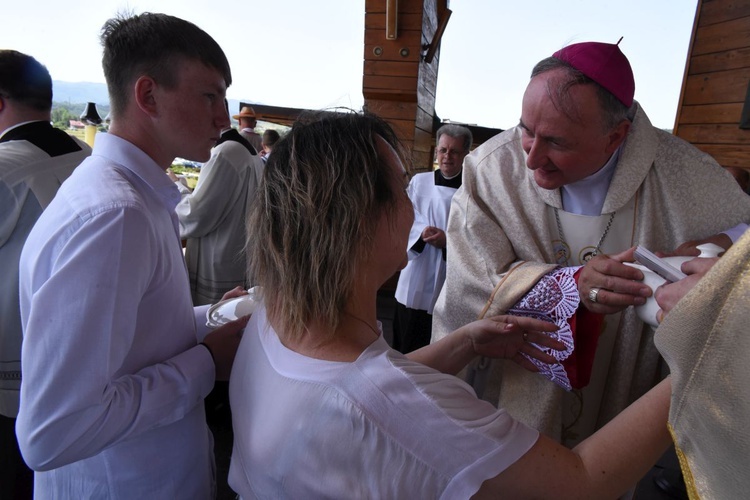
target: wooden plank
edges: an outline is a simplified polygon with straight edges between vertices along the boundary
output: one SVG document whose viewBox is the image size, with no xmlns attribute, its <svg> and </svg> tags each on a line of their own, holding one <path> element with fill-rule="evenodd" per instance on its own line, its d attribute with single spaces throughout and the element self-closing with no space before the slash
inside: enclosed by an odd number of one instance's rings
<svg viewBox="0 0 750 500">
<path fill-rule="evenodd" d="M 410 62 L 416 64 L 418 64 L 422 57 L 419 51 L 419 47 L 412 47 L 389 45 L 382 43 L 365 45 L 364 61 L 393 61 Z M 404 56 L 400 55 L 403 48 L 409 49 L 408 55 Z M 375 50 L 377 47 L 381 51 L 380 55 L 375 55 Z"/>
<path fill-rule="evenodd" d="M 735 1 L 704 1 L 699 24 L 699 26 L 706 26 L 723 22 L 742 17 L 750 16 L 750 1 L 744 0 L 739 0 Z"/>
<path fill-rule="evenodd" d="M 418 128 L 414 128 L 414 149 L 420 151 L 430 153 L 433 148 L 433 136 L 431 132 Z"/>
<path fill-rule="evenodd" d="M 418 74 L 418 86 L 420 93 L 425 92 L 434 97 L 436 93 L 437 81 L 437 72 L 435 68 L 427 64 L 421 64 L 419 73 Z"/>
<path fill-rule="evenodd" d="M 750 47 L 750 17 L 743 17 L 720 23 L 698 28 L 692 54 L 694 56 L 715 52 Z"/>
<path fill-rule="evenodd" d="M 686 81 L 682 104 L 683 106 L 688 105 L 711 104 L 744 102 L 750 75 L 750 67 L 746 68 L 689 76 Z"/>
<path fill-rule="evenodd" d="M 414 78 L 418 76 L 420 66 L 417 61 L 392 61 L 370 60 L 366 60 L 364 64 L 364 75 L 381 76 L 410 77 Z"/>
<path fill-rule="evenodd" d="M 727 103 L 725 104 L 711 104 L 705 105 L 683 106 L 681 110 L 681 124 L 717 124 L 721 123 L 728 124 L 739 124 L 743 103 Z"/>
<path fill-rule="evenodd" d="M 385 119 L 414 120 L 418 112 L 418 108 L 416 102 L 403 102 L 371 99 L 367 101 L 367 110 Z"/>
<path fill-rule="evenodd" d="M 422 13 L 399 13 L 398 24 L 399 36 L 402 30 L 422 31 Z M 385 12 L 377 13 L 368 12 L 365 17 L 365 29 L 385 30 Z"/>
<path fill-rule="evenodd" d="M 433 170 L 432 165 L 432 157 L 430 153 L 421 151 L 412 150 L 411 160 L 411 164 L 409 170 L 412 175 L 418 173 L 424 172 L 428 172 Z"/>
<path fill-rule="evenodd" d="M 697 56 L 692 58 L 689 65 L 689 74 L 692 75 L 711 72 L 750 67 L 750 48 L 741 48 Z"/>
<path fill-rule="evenodd" d="M 416 93 L 417 87 L 417 78 L 413 77 L 377 76 L 379 75 L 363 75 L 363 89 L 382 89 Z"/>
<path fill-rule="evenodd" d="M 735 145 L 705 144 L 699 143 L 693 145 L 710 155 L 721 165 L 725 167 L 733 166 L 747 168 L 750 163 L 750 147 L 739 147 Z"/>
<path fill-rule="evenodd" d="M 385 100 L 407 102 L 417 102 L 417 97 L 416 90 L 408 91 L 387 89 L 371 88 L 363 88 L 363 94 L 366 103 L 369 100 Z"/>
<path fill-rule="evenodd" d="M 415 47 L 421 47 L 422 35 L 421 30 L 403 30 L 399 29 L 399 34 L 397 40 L 387 40 L 385 37 L 385 30 L 367 29 L 365 31 L 364 41 L 365 45 L 379 45 L 384 47 L 389 46 L 401 48 L 406 47 L 410 48 Z"/>
<path fill-rule="evenodd" d="M 386 120 L 393 128 L 400 140 L 412 143 L 415 137 L 415 133 L 414 122 L 410 120 L 395 120 L 390 119 Z"/>
<path fill-rule="evenodd" d="M 678 107 L 673 128 L 675 135 L 679 129 L 681 117 L 680 114 L 684 102 L 685 88 L 688 75 L 688 68 L 689 62 L 694 58 L 694 44 L 697 30 L 703 5 L 703 0 L 698 0 L 691 34 L 688 53 L 684 67 L 682 84 L 678 101 Z"/>
<path fill-rule="evenodd" d="M 438 18 L 437 7 L 435 4 L 434 0 L 425 0 L 424 2 L 422 26 L 422 31 L 429 37 L 428 44 L 437 28 L 438 24 Z"/>
<path fill-rule="evenodd" d="M 429 111 L 425 109 L 421 106 L 417 106 L 416 113 L 415 122 L 415 126 L 431 133 L 433 132 L 433 123 L 434 119 L 432 112 L 433 107 Z"/>
<path fill-rule="evenodd" d="M 421 15 L 423 8 L 422 0 L 399 0 L 398 7 L 399 16 L 406 13 L 417 13 Z M 367 13 L 385 13 L 386 9 L 386 0 L 366 0 L 365 5 L 365 9 Z"/>
<path fill-rule="evenodd" d="M 693 144 L 719 144 L 743 146 L 744 147 L 750 146 L 750 131 L 741 129 L 735 124 L 708 124 L 704 125 L 682 125 L 679 130 L 679 137 Z"/>
<path fill-rule="evenodd" d="M 399 37 L 395 40 L 385 40 L 385 30 L 376 30 L 370 29 L 365 31 L 364 57 L 365 61 L 385 61 L 418 63 L 421 58 L 421 42 L 422 38 L 421 31 L 407 30 L 399 30 Z M 406 56 L 402 53 L 406 49 Z M 376 51 L 380 51 L 379 55 Z"/>
<path fill-rule="evenodd" d="M 410 163 L 407 168 L 410 174 L 413 175 L 432 170 L 432 159 L 429 152 L 417 151 L 412 149 L 410 152 L 411 156 Z"/>
</svg>

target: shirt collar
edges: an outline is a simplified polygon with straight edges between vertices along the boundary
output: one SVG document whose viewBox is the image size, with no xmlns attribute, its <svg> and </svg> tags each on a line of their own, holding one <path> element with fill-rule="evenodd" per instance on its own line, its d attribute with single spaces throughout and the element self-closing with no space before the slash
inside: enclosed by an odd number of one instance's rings
<svg viewBox="0 0 750 500">
<path fill-rule="evenodd" d="M 602 168 L 593 174 L 576 182 L 561 187 L 561 191 L 563 208 L 565 211 L 581 215 L 586 215 L 599 216 L 604 203 L 611 180 L 614 175 L 621 150 L 623 146 L 622 144 L 612 155 Z"/>
<path fill-rule="evenodd" d="M 124 168 L 128 170 L 138 177 L 155 191 L 169 211 L 173 212 L 181 197 L 179 190 L 169 178 L 161 167 L 149 156 L 134 144 L 116 135 L 109 133 L 97 133 L 95 140 L 92 156 L 104 156 Z"/>
<path fill-rule="evenodd" d="M 26 125 L 30 123 L 40 122 L 49 123 L 48 121 L 42 120 L 29 120 L 31 121 L 26 121 L 15 124 L 9 127 L 0 133 L 0 140 L 4 136 L 10 131 L 19 127 Z"/>
</svg>

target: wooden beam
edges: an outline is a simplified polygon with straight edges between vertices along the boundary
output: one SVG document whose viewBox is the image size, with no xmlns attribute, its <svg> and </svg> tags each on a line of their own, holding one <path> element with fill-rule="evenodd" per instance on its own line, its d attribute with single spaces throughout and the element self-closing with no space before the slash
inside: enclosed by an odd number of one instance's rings
<svg viewBox="0 0 750 500">
<path fill-rule="evenodd" d="M 693 49 L 693 55 L 698 55 L 740 48 L 750 47 L 750 17 L 743 17 L 724 22 L 710 25 L 698 28 Z"/>
<path fill-rule="evenodd" d="M 724 167 L 732 166 L 746 168 L 750 165 L 750 151 L 747 147 L 743 148 L 739 148 L 735 145 L 707 144 L 696 143 L 694 146 L 712 156 L 718 163 Z"/>
<path fill-rule="evenodd" d="M 679 137 L 694 144 L 706 144 L 708 143 L 740 146 L 746 149 L 750 144 L 750 132 L 739 128 L 737 124 L 693 125 L 681 125 L 679 132 Z"/>
<path fill-rule="evenodd" d="M 743 0 L 738 1 L 725 2 L 719 1 L 709 1 L 705 2 L 701 15 L 700 26 L 706 26 L 711 25 L 742 17 L 746 17 L 750 16 L 750 2 Z"/>
<path fill-rule="evenodd" d="M 725 103 L 723 104 L 711 104 L 703 105 L 683 106 L 681 112 L 681 125 L 694 124 L 735 124 L 739 123 L 741 112 L 743 107 L 742 103 Z"/>
<path fill-rule="evenodd" d="M 689 76 L 685 84 L 685 89 L 682 101 L 682 105 L 691 105 L 744 102 L 748 81 L 750 81 L 750 67 L 739 69 Z"/>
<path fill-rule="evenodd" d="M 746 48 L 717 52 L 693 57 L 690 61 L 689 74 L 692 75 L 741 68 L 750 67 L 750 47 Z"/>
</svg>

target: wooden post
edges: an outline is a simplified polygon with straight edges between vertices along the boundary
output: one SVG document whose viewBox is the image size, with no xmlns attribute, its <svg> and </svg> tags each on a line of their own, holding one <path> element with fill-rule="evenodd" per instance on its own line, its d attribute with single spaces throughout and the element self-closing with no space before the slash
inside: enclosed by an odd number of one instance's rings
<svg viewBox="0 0 750 500">
<path fill-rule="evenodd" d="M 411 155 L 412 169 L 416 171 L 426 171 L 432 169 L 433 151 L 433 127 L 439 56 L 439 49 L 430 64 L 423 60 L 438 28 L 438 20 L 447 7 L 447 0 L 399 0 L 395 3 L 388 0 L 366 0 L 363 87 L 366 109 L 378 115 L 391 124 Z M 388 25 L 387 5 L 397 4 L 397 19 L 391 19 L 398 27 L 396 39 L 388 39 L 386 29 Z"/>
</svg>

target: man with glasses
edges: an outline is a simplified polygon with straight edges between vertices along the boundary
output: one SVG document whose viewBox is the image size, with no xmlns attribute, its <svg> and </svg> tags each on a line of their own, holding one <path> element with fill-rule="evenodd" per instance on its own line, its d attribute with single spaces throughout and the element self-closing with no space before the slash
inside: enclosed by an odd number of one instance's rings
<svg viewBox="0 0 750 500">
<path fill-rule="evenodd" d="M 408 189 L 409 196 L 414 206 L 415 218 L 409 237 L 408 264 L 401 272 L 395 294 L 396 300 L 393 347 L 404 353 L 411 352 L 430 343 L 433 308 L 445 280 L 446 260 L 446 228 L 452 198 L 461 184 L 463 159 L 469 152 L 473 138 L 470 130 L 465 127 L 449 124 L 441 127 L 437 132 L 437 144 L 436 155 L 439 168 L 433 172 L 416 174 L 411 180 Z"/>
</svg>

